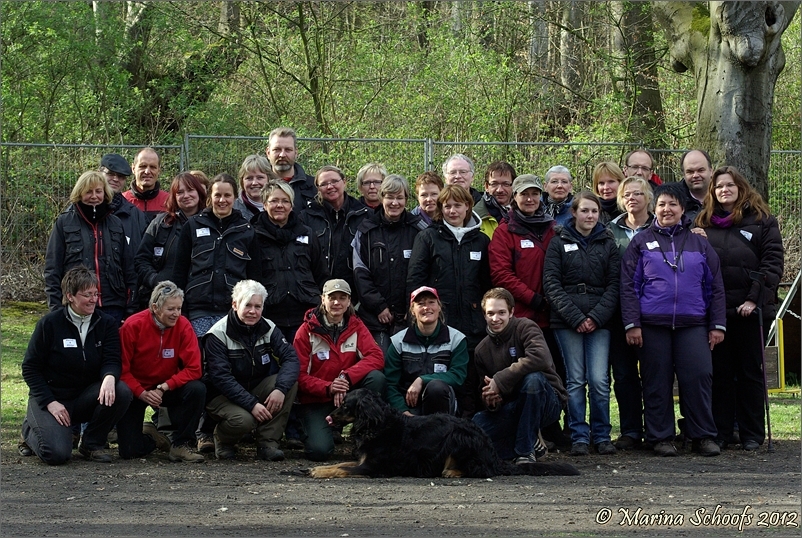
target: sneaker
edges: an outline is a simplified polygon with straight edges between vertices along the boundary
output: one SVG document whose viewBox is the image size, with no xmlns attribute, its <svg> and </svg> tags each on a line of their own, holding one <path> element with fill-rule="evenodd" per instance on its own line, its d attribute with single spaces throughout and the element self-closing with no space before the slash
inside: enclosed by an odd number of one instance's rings
<svg viewBox="0 0 802 538">
<path fill-rule="evenodd" d="M 589 455 L 589 443 L 577 442 L 572 444 L 570 454 L 576 456 L 585 456 Z"/>
<path fill-rule="evenodd" d="M 92 461 L 103 463 L 112 463 L 112 457 L 106 449 L 97 449 L 93 450 L 85 447 L 81 445 L 78 449 L 79 453 L 87 460 Z"/>
<path fill-rule="evenodd" d="M 171 452 L 171 442 L 165 435 L 158 431 L 156 425 L 151 422 L 144 422 L 143 424 L 142 433 L 152 438 L 156 445 L 156 448 L 162 452 Z"/>
<path fill-rule="evenodd" d="M 515 465 L 519 465 L 533 463 L 537 463 L 537 458 L 534 452 L 533 452 L 525 456 L 519 456 L 514 459 L 513 462 Z"/>
<path fill-rule="evenodd" d="M 613 444 L 616 449 L 621 450 L 629 450 L 637 448 L 641 444 L 640 440 L 630 436 L 626 435 L 620 435 Z"/>
<path fill-rule="evenodd" d="M 760 448 L 760 444 L 757 441 L 753 440 L 742 441 L 741 446 L 742 450 L 747 451 L 756 451 Z"/>
<path fill-rule="evenodd" d="M 215 455 L 217 459 L 222 460 L 233 460 L 235 457 L 236 449 L 234 445 L 227 445 L 222 443 L 219 439 L 215 433 L 214 437 Z"/>
<path fill-rule="evenodd" d="M 276 447 L 265 446 L 267 447 L 257 447 L 256 458 L 258 459 L 277 462 L 278 461 L 283 461 L 285 458 L 283 451 Z"/>
<path fill-rule="evenodd" d="M 600 442 L 596 447 L 597 452 L 601 455 L 609 455 L 616 454 L 617 450 L 613 443 L 609 441 Z"/>
<path fill-rule="evenodd" d="M 18 442 L 18 452 L 20 456 L 25 457 L 33 456 L 33 452 L 29 445 L 28 446 L 26 442 L 22 436 L 21 436 Z"/>
<path fill-rule="evenodd" d="M 545 459 L 548 453 L 548 448 L 539 430 L 538 435 L 533 447 L 532 453 L 538 461 Z"/>
<path fill-rule="evenodd" d="M 716 456 L 720 455 L 721 451 L 720 447 L 718 446 L 712 438 L 704 438 L 699 441 L 698 451 L 700 455 L 705 457 Z"/>
<path fill-rule="evenodd" d="M 169 460 L 173 462 L 180 462 L 197 463 L 205 461 L 205 458 L 200 454 L 193 452 L 189 445 L 188 444 L 180 446 L 171 446 L 169 453 Z"/>
<path fill-rule="evenodd" d="M 669 441 L 662 441 L 655 444 L 653 449 L 656 455 L 663 457 L 674 457 L 678 456 L 677 450 L 673 443 Z"/>
<path fill-rule="evenodd" d="M 213 453 L 215 450 L 215 446 L 214 441 L 211 435 L 205 434 L 199 434 L 197 442 L 197 451 L 200 453 Z"/>
<path fill-rule="evenodd" d="M 74 449 L 78 449 L 81 437 L 80 433 L 73 433 L 72 438 L 72 448 Z"/>
</svg>

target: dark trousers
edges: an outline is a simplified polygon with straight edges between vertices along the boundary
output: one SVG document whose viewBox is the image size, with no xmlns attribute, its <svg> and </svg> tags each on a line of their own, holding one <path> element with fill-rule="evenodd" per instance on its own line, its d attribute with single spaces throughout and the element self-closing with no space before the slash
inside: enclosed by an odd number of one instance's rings
<svg viewBox="0 0 802 538">
<path fill-rule="evenodd" d="M 182 386 L 164 393 L 162 400 L 162 407 L 168 409 L 172 429 L 174 430 L 172 445 L 177 447 L 182 445 L 195 443 L 195 433 L 205 402 L 206 387 L 200 380 L 193 380 Z M 138 398 L 133 400 L 126 413 L 117 425 L 120 458 L 127 459 L 141 457 L 147 455 L 155 449 L 155 443 L 151 437 L 142 433 L 143 422 L 148 404 Z"/>
<path fill-rule="evenodd" d="M 612 369 L 614 394 L 619 407 L 620 430 L 621 435 L 630 437 L 639 441 L 643 438 L 643 401 L 641 379 L 638 367 L 638 357 L 636 349 L 626 343 L 626 337 L 619 311 L 609 325 L 611 335 L 609 359 Z"/>
<path fill-rule="evenodd" d="M 418 405 L 409 411 L 415 415 L 428 415 L 438 413 L 449 414 L 455 416 L 457 415 L 457 400 L 455 391 L 451 386 L 440 380 L 433 380 L 426 384 L 421 394 Z"/>
<path fill-rule="evenodd" d="M 732 437 L 735 417 L 737 417 L 741 442 L 754 441 L 762 444 L 765 436 L 764 395 L 761 340 L 758 316 L 754 314 L 745 318 L 738 315 L 727 317 L 727 331 L 724 341 L 714 348 L 712 356 L 713 365 L 712 408 L 719 439 L 728 440 Z"/>
<path fill-rule="evenodd" d="M 115 385 L 115 401 L 111 406 L 101 405 L 98 400 L 101 382 L 94 383 L 86 388 L 75 400 L 59 401 L 68 410 L 72 425 L 88 424 L 81 439 L 81 446 L 90 450 L 104 449 L 109 431 L 123 416 L 132 400 L 132 393 L 125 383 L 117 381 Z M 61 426 L 46 408 L 42 409 L 35 400 L 29 398 L 26 416 L 22 425 L 22 434 L 25 441 L 35 454 L 44 462 L 51 465 L 63 464 L 71 458 L 73 429 L 71 426 Z"/>
<path fill-rule="evenodd" d="M 698 326 L 672 329 L 668 327 L 644 325 L 642 329 L 643 345 L 638 351 L 641 368 L 646 431 L 646 439 L 652 443 L 675 439 L 673 396 L 673 382 L 676 375 L 681 393 L 686 434 L 690 439 L 716 438 L 716 428 L 712 414 L 712 360 L 708 342 L 708 329 L 704 326 Z"/>
</svg>

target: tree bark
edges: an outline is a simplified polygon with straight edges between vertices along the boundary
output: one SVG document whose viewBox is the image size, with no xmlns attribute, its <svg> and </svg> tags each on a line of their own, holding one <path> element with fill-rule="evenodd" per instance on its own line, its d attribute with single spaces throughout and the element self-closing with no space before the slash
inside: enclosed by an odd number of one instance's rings
<svg viewBox="0 0 802 538">
<path fill-rule="evenodd" d="M 573 0 L 568 0 L 563 7 L 560 43 L 560 65 L 561 83 L 567 88 L 578 91 L 581 84 L 579 50 L 578 40 L 574 34 L 579 31 L 582 23 L 582 7 L 579 1 Z M 566 91 L 565 95 L 566 99 L 573 100 L 574 94 Z"/>
<path fill-rule="evenodd" d="M 768 201 L 768 173 L 772 140 L 773 102 L 776 81 L 785 64 L 785 56 L 780 39 L 799 6 L 797 1 L 730 2 L 712 1 L 707 3 L 655 2 L 654 6 L 668 35 L 673 68 L 680 73 L 691 68 L 696 79 L 697 115 L 696 148 L 708 150 L 715 166 L 725 164 L 736 166 Z"/>
</svg>

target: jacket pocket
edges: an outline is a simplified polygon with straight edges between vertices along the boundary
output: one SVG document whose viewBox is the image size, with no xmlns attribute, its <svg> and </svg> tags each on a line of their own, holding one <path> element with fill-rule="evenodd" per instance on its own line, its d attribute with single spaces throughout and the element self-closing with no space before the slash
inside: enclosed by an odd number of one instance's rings
<svg viewBox="0 0 802 538">
<path fill-rule="evenodd" d="M 65 248 L 64 261 L 64 268 L 72 267 L 83 262 L 83 256 L 84 242 L 82 238 L 81 230 L 80 226 L 66 226 L 63 228 Z"/>
</svg>

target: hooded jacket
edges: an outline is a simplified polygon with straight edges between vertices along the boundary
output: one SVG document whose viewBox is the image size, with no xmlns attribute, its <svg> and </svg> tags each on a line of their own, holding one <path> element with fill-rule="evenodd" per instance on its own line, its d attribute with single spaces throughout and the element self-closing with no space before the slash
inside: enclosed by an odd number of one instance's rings
<svg viewBox="0 0 802 538">
<path fill-rule="evenodd" d="M 133 308 L 137 279 L 134 264 L 134 254 L 128 244 L 123 226 L 120 220 L 110 212 L 109 205 L 105 203 L 98 207 L 99 216 L 95 219 L 85 216 L 79 204 L 70 204 L 58 217 L 51 232 L 46 251 L 44 274 L 48 304 L 51 310 L 59 310 L 62 305 L 61 280 L 69 269 L 82 265 L 95 272 L 99 282 L 98 287 L 99 298 L 97 307 Z"/>
<path fill-rule="evenodd" d="M 618 248 L 611 232 L 599 222 L 587 237 L 583 238 L 574 227 L 574 218 L 565 226 L 558 226 L 547 251 L 544 269 L 544 289 L 551 308 L 551 327 L 555 329 L 576 329 L 587 318 L 592 319 L 598 328 L 602 328 L 608 323 L 616 311 L 619 297 L 620 259 Z"/>
<path fill-rule="evenodd" d="M 468 340 L 468 347 L 471 352 L 477 343 L 483 338 L 485 323 L 481 305 L 482 296 L 491 286 L 488 252 L 489 239 L 480 229 L 480 220 L 474 212 L 461 241 L 457 241 L 456 236 L 444 221 L 440 221 L 419 233 L 415 239 L 409 264 L 407 280 L 407 294 L 424 285 L 437 289 L 443 308 L 447 324 L 465 334 Z"/>
<path fill-rule="evenodd" d="M 329 402 L 333 399 L 329 391 L 332 382 L 341 374 L 347 377 L 351 386 L 361 382 L 370 371 L 384 369 L 384 358 L 381 350 L 362 321 L 355 315 L 346 315 L 344 328 L 335 341 L 328 330 L 321 324 L 319 316 L 325 315 L 318 308 L 307 311 L 303 323 L 295 336 L 294 347 L 300 362 L 299 389 L 298 396 L 300 404 Z"/>
<path fill-rule="evenodd" d="M 630 243 L 622 260 L 621 275 L 621 301 L 622 319 L 626 330 L 645 324 L 674 328 L 679 327 L 704 326 L 711 330 L 726 330 L 725 297 L 719 258 L 708 240 L 690 231 L 691 221 L 683 214 L 681 222 L 669 228 L 660 227 L 656 218 L 648 229 L 637 234 Z"/>
<path fill-rule="evenodd" d="M 359 316 L 371 331 L 385 331 L 390 327 L 379 322 L 378 316 L 386 307 L 395 315 L 397 324 L 402 323 L 407 313 L 409 305 L 409 296 L 406 292 L 406 277 L 415 237 L 422 230 L 426 228 L 420 217 L 404 211 L 399 220 L 394 222 L 388 221 L 381 205 L 374 214 L 362 221 L 354 239 L 353 258 L 354 276 L 360 300 Z"/>
</svg>

